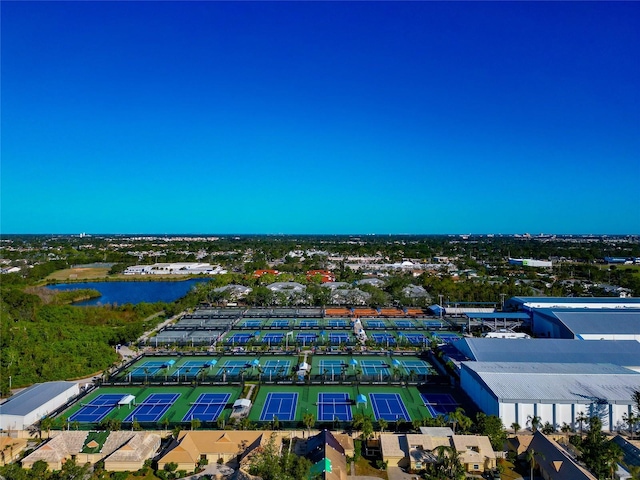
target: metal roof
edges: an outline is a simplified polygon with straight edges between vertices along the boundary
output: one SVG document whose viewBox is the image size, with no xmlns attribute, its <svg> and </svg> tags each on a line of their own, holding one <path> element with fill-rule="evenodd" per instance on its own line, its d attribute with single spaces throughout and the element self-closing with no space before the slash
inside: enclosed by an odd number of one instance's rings
<svg viewBox="0 0 640 480">
<path fill-rule="evenodd" d="M 0 405 L 0 414 L 5 415 L 11 415 L 24 416 L 30 413 L 59 395 L 75 387 L 78 388 L 76 382 L 56 381 L 36 384 L 18 393 L 11 397 L 4 403 Z"/>
<path fill-rule="evenodd" d="M 462 366 L 487 387 L 500 402 L 521 403 L 570 403 L 589 404 L 602 402 L 629 405 L 633 403 L 632 396 L 634 390 L 640 389 L 640 374 L 616 365 L 608 364 L 578 363 L 567 364 L 561 363 L 523 363 L 473 362 L 463 362 Z"/>
<path fill-rule="evenodd" d="M 522 312 L 502 312 L 484 313 L 470 312 L 465 314 L 468 318 L 473 319 L 491 319 L 489 320 L 497 319 L 520 320 L 528 320 L 530 316 L 526 313 Z"/>
<path fill-rule="evenodd" d="M 538 312 L 550 318 L 554 317 L 576 335 L 583 334 L 640 334 L 640 309 L 621 310 L 619 309 L 600 309 L 596 310 L 588 309 L 543 309 Z"/>
<path fill-rule="evenodd" d="M 605 303 L 616 304 L 626 304 L 631 303 L 640 304 L 640 298 L 599 297 L 531 297 L 518 296 L 512 297 L 509 301 L 524 303 L 570 304 L 590 303 L 591 304 Z"/>
<path fill-rule="evenodd" d="M 627 367 L 640 367 L 640 342 L 633 340 L 618 340 L 584 341 L 568 339 L 513 339 L 491 338 L 464 338 L 453 344 L 460 352 L 471 355 L 470 359 L 481 362 L 530 362 L 553 363 L 607 363 Z"/>
</svg>

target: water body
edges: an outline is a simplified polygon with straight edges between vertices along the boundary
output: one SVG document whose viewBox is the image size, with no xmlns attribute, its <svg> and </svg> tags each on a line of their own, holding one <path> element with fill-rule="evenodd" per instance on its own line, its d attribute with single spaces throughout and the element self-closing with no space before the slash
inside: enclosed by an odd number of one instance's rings
<svg viewBox="0 0 640 480">
<path fill-rule="evenodd" d="M 85 282 L 69 284 L 59 284 L 46 287 L 56 290 L 93 289 L 99 291 L 103 296 L 75 303 L 73 304 L 79 306 L 113 304 L 121 305 L 127 303 L 136 304 L 144 302 L 152 303 L 157 302 L 172 302 L 186 295 L 196 284 L 209 281 L 208 277 L 200 279 L 191 279 L 183 281 L 143 281 L 121 282 Z"/>
</svg>

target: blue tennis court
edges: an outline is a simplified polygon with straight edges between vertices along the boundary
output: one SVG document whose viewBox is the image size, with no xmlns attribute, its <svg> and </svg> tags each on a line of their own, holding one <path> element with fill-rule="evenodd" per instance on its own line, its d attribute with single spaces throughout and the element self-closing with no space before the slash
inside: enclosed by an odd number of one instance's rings
<svg viewBox="0 0 640 480">
<path fill-rule="evenodd" d="M 459 340 L 461 337 L 458 335 L 451 333 L 434 333 L 432 334 L 435 338 L 436 337 L 442 341 L 442 342 L 450 344 L 454 341 Z"/>
<path fill-rule="evenodd" d="M 333 344 L 348 343 L 349 341 L 349 334 L 345 333 L 329 333 L 329 343 Z"/>
<path fill-rule="evenodd" d="M 182 419 L 182 421 L 189 421 L 196 418 L 202 421 L 215 421 L 224 409 L 231 395 L 227 393 L 204 393 L 199 396 Z"/>
<path fill-rule="evenodd" d="M 389 375 L 389 365 L 383 361 L 377 360 L 361 360 L 360 365 L 364 374 L 367 375 L 377 375 L 381 372 L 385 375 Z"/>
<path fill-rule="evenodd" d="M 252 328 L 261 327 L 263 322 L 262 320 L 246 320 L 240 325 L 243 327 Z"/>
<path fill-rule="evenodd" d="M 440 321 L 432 320 L 424 320 L 423 323 L 426 328 L 442 328 L 444 327 L 444 323 Z"/>
<path fill-rule="evenodd" d="M 298 393 L 278 393 L 270 392 L 267 395 L 260 417 L 260 421 L 271 421 L 276 417 L 280 420 L 287 421 L 295 419 L 295 413 L 298 397 Z"/>
<path fill-rule="evenodd" d="M 325 372 L 325 370 L 330 374 L 339 374 L 342 372 L 343 366 L 347 366 L 340 360 L 320 360 L 319 365 L 319 369 L 321 374 Z"/>
<path fill-rule="evenodd" d="M 298 333 L 296 336 L 296 341 L 302 343 L 306 345 L 307 344 L 313 343 L 315 342 L 317 338 L 317 334 L 313 333 Z"/>
<path fill-rule="evenodd" d="M 203 361 L 197 361 L 191 360 L 187 361 L 176 368 L 171 377 L 177 377 L 195 378 L 198 374 L 201 368 L 205 366 Z"/>
<path fill-rule="evenodd" d="M 288 320 L 273 320 L 270 325 L 272 327 L 285 328 L 289 327 L 290 323 L 290 321 Z"/>
<path fill-rule="evenodd" d="M 68 418 L 69 422 L 92 423 L 98 423 L 112 411 L 120 400 L 126 395 L 123 394 L 102 394 L 93 399 L 90 404 L 83 405 L 81 409 Z"/>
<path fill-rule="evenodd" d="M 156 393 L 148 396 L 144 401 L 144 402 L 138 405 L 131 414 L 125 418 L 124 422 L 131 422 L 135 420 L 139 422 L 155 422 L 159 420 L 180 396 L 180 394 L 162 393 Z"/>
<path fill-rule="evenodd" d="M 327 321 L 327 326 L 330 327 L 346 327 L 349 325 L 348 324 L 347 320 L 341 319 L 330 319 L 328 320 Z"/>
<path fill-rule="evenodd" d="M 405 338 L 408 342 L 414 345 L 419 345 L 424 344 L 427 340 L 428 342 L 428 337 L 423 334 L 419 333 L 413 333 L 409 334 L 405 333 L 400 333 L 401 338 Z"/>
<path fill-rule="evenodd" d="M 299 320 L 299 326 L 303 328 L 313 328 L 318 327 L 319 323 L 318 320 L 303 319 L 305 320 Z"/>
<path fill-rule="evenodd" d="M 243 360 L 228 360 L 219 368 L 218 373 L 220 376 L 224 374 L 231 375 L 238 375 L 241 369 L 247 368 L 247 362 Z"/>
<path fill-rule="evenodd" d="M 247 343 L 251 339 L 253 335 L 252 334 L 240 333 L 234 333 L 225 339 L 225 343 L 230 344 L 234 344 L 243 345 Z"/>
<path fill-rule="evenodd" d="M 281 343 L 284 336 L 284 334 L 280 333 L 267 333 L 263 335 L 262 339 L 262 343 L 273 344 L 277 344 Z"/>
<path fill-rule="evenodd" d="M 351 421 L 352 419 L 351 401 L 347 393 L 319 393 L 318 398 L 318 413 L 317 417 L 319 421 Z"/>
<path fill-rule="evenodd" d="M 270 375 L 286 373 L 288 372 L 291 364 L 290 360 L 267 360 L 262 367 L 264 375 Z"/>
<path fill-rule="evenodd" d="M 406 320 L 394 320 L 394 324 L 398 327 L 403 328 L 415 328 L 415 326 L 412 321 Z"/>
<path fill-rule="evenodd" d="M 427 375 L 431 373 L 431 366 L 427 362 L 420 360 L 415 360 L 411 361 L 402 361 L 401 363 L 408 375 L 412 371 L 420 375 Z"/>
<path fill-rule="evenodd" d="M 405 406 L 399 394 L 381 393 L 370 393 L 369 395 L 376 420 L 383 419 L 389 421 L 397 421 L 401 419 L 405 421 L 412 421 Z"/>
<path fill-rule="evenodd" d="M 367 320 L 364 322 L 366 328 L 385 328 L 386 326 L 385 322 L 380 320 Z"/>
<path fill-rule="evenodd" d="M 434 394 L 422 393 L 421 396 L 430 414 L 435 418 L 439 415 L 445 416 L 449 413 L 455 411 L 459 405 L 451 395 L 447 394 Z"/>
<path fill-rule="evenodd" d="M 384 344 L 386 343 L 391 344 L 395 344 L 396 340 L 394 336 L 390 334 L 386 333 L 374 333 L 370 335 L 373 340 L 377 343 L 380 344 Z"/>
<path fill-rule="evenodd" d="M 146 362 L 136 367 L 130 374 L 133 377 L 143 377 L 149 375 L 154 375 L 158 373 L 161 369 L 167 365 L 166 362 L 160 361 L 146 361 Z"/>
</svg>

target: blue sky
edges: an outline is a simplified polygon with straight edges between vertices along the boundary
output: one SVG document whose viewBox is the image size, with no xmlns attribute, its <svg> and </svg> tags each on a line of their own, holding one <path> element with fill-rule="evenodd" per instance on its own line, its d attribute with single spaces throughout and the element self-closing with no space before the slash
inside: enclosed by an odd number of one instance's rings
<svg viewBox="0 0 640 480">
<path fill-rule="evenodd" d="M 5 233 L 524 233 L 640 233 L 640 3 L 630 2 L 323 2 L 2 2 L 1 232 Z"/>
</svg>

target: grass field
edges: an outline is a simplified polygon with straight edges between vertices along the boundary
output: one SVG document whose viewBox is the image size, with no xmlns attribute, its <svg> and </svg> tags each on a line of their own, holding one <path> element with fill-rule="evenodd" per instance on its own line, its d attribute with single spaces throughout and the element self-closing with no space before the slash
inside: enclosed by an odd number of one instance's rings
<svg viewBox="0 0 640 480">
<path fill-rule="evenodd" d="M 110 269 L 102 267 L 104 268 L 74 268 L 59 270 L 50 274 L 46 279 L 59 281 L 74 280 L 88 280 L 106 278 Z"/>
</svg>

